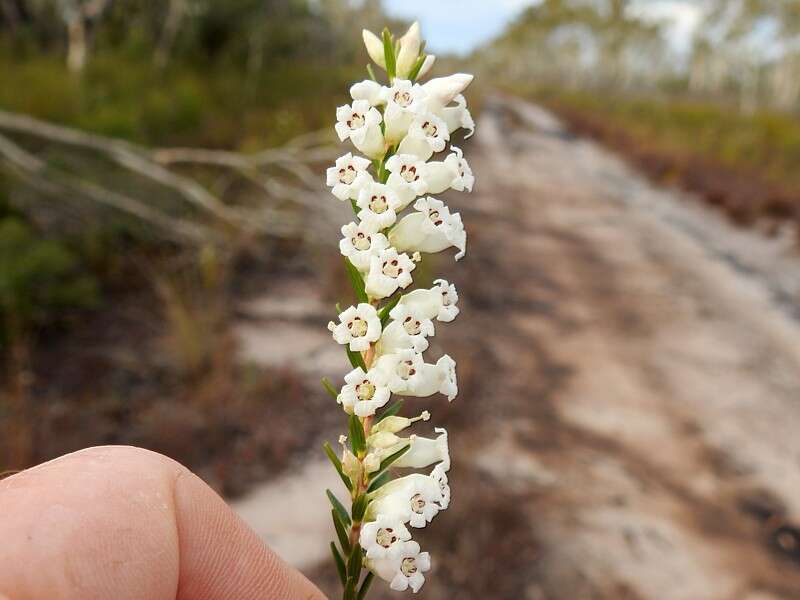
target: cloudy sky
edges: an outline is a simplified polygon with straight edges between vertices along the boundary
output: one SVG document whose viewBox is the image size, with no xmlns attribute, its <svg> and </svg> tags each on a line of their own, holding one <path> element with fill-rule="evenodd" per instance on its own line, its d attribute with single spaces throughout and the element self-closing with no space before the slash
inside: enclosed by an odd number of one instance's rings
<svg viewBox="0 0 800 600">
<path fill-rule="evenodd" d="M 385 7 L 390 14 L 408 19 L 418 19 L 423 27 L 423 31 L 432 52 L 453 52 L 462 54 L 498 35 L 520 11 L 539 0 L 384 0 Z M 699 6 L 703 0 L 636 0 L 634 9 L 645 18 L 667 18 L 673 21 L 670 36 L 678 51 L 686 46 L 701 13 Z"/>
</svg>

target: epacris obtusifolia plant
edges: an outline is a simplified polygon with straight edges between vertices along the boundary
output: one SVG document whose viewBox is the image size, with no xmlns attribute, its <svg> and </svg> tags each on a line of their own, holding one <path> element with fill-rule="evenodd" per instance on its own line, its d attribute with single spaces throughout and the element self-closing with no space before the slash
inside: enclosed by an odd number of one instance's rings
<svg viewBox="0 0 800 600">
<path fill-rule="evenodd" d="M 371 78 L 351 86 L 352 103 L 338 108 L 335 129 L 342 143 L 348 139 L 362 156 L 346 153 L 327 172 L 327 182 L 336 198 L 351 203 L 356 219 L 341 228 L 340 250 L 345 259 L 347 273 L 359 303 L 343 310 L 337 305 L 338 319 L 328 324 L 335 341 L 344 346 L 353 369 L 338 390 L 325 378 L 324 385 L 349 416 L 348 436 L 340 436 L 341 456 L 327 443 L 325 449 L 349 494 L 349 509 L 328 489 L 337 541 L 330 545 L 343 588 L 343 600 L 364 599 L 375 576 L 389 582 L 391 589 L 419 591 L 431 566 L 430 556 L 412 538 L 412 529 L 425 526 L 451 502 L 447 475 L 450 465 L 447 431 L 436 427 L 433 437 L 403 434 L 411 425 L 431 419 L 427 410 L 412 418 L 400 415 L 404 400 L 391 397 L 428 397 L 438 393 L 452 401 L 458 392 L 454 359 L 447 355 L 428 363 L 423 356 L 435 331 L 435 322 L 451 322 L 458 314 L 456 287 L 444 280 L 436 280 L 432 288 L 408 291 L 423 253 L 437 253 L 454 247 L 456 261 L 465 255 L 466 236 L 460 215 L 432 196 L 448 190 L 471 191 L 475 179 L 459 148 L 454 147 L 440 160 L 431 160 L 446 150 L 451 134 L 462 127 L 472 136 L 475 127 L 462 93 L 472 81 L 472 75 L 458 74 L 418 83 L 431 69 L 436 57 L 425 54 L 417 23 L 398 41 L 385 29 L 381 39 L 365 29 L 363 37 L 370 58 L 387 74 L 387 84 L 380 84 L 371 65 L 367 67 Z M 417 470 L 397 477 L 399 470 Z"/>
</svg>

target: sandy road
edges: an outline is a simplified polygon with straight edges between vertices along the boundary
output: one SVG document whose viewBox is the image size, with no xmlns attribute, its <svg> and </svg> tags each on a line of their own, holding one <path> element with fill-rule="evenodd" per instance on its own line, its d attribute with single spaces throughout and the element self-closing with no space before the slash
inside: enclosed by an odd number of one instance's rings
<svg viewBox="0 0 800 600">
<path fill-rule="evenodd" d="M 703 600 L 800 598 L 800 549 L 790 527 L 800 519 L 800 263 L 785 240 L 764 240 L 754 233 L 738 231 L 676 192 L 656 189 L 612 155 L 589 142 L 571 137 L 550 115 L 533 106 L 497 97 L 489 100 L 469 155 L 480 182 L 473 196 L 452 196 L 452 205 L 462 211 L 471 239 L 467 260 L 446 270 L 462 294 L 463 315 L 437 337 L 432 352 L 448 351 L 458 360 L 462 394 L 452 406 L 436 405 L 433 418 L 447 423 L 452 435 L 454 505 L 420 536 L 435 558 L 435 571 L 419 597 L 525 599 L 637 598 Z M 330 571 L 303 563 L 315 579 L 330 583 Z M 269 524 L 259 524 L 269 540 Z"/>
</svg>

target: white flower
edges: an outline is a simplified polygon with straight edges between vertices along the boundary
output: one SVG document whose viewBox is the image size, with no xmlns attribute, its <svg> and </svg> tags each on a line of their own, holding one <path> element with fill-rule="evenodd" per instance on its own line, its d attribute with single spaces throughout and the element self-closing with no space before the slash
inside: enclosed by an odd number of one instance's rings
<svg viewBox="0 0 800 600">
<path fill-rule="evenodd" d="M 382 514 L 377 516 L 376 520 L 363 524 L 360 532 L 359 543 L 366 552 L 367 558 L 372 560 L 396 557 L 403 549 L 403 542 L 411 540 L 411 535 L 403 522 L 395 516 Z"/>
<path fill-rule="evenodd" d="M 356 205 L 362 210 L 357 214 L 360 220 L 369 222 L 378 230 L 387 228 L 394 224 L 397 218 L 397 213 L 400 209 L 401 203 L 396 192 L 385 184 L 370 182 L 360 190 Z"/>
<path fill-rule="evenodd" d="M 418 417 L 410 418 L 393 415 L 382 419 L 372 427 L 371 431 L 375 433 L 387 432 L 392 433 L 396 433 L 410 426 L 414 423 L 421 420 L 427 422 L 430 418 L 430 413 L 427 411 L 423 411 Z"/>
<path fill-rule="evenodd" d="M 427 55 L 425 58 L 417 76 L 417 80 L 422 79 L 430 71 L 434 64 L 436 59 L 436 55 Z"/>
<path fill-rule="evenodd" d="M 362 221 L 359 223 L 351 222 L 341 228 L 342 238 L 339 244 L 341 254 L 349 259 L 352 264 L 361 272 L 365 272 L 369 269 L 371 257 L 378 255 L 389 246 L 388 240 L 384 234 L 377 231 L 377 224 L 373 221 Z"/>
<path fill-rule="evenodd" d="M 337 343 L 344 345 L 349 344 L 350 350 L 356 352 L 366 351 L 369 347 L 370 343 L 378 340 L 381 333 L 381 324 L 376 309 L 368 303 L 361 303 L 357 307 L 351 306 L 339 315 L 340 324 L 329 322 L 328 327 Z"/>
<path fill-rule="evenodd" d="M 444 107 L 448 105 L 469 86 L 473 79 L 473 75 L 468 74 L 458 73 L 446 77 L 436 78 L 429 81 L 422 86 L 424 90 L 431 101 L 431 109 L 436 110 Z"/>
<path fill-rule="evenodd" d="M 447 432 L 442 428 L 435 428 L 435 432 L 440 435 L 434 439 L 427 438 L 413 435 L 409 438 L 410 450 L 403 455 L 392 464 L 393 467 L 408 468 L 424 468 L 436 463 L 441 463 L 446 472 L 450 467 L 450 461 Z"/>
<path fill-rule="evenodd" d="M 448 469 L 444 467 L 444 463 L 439 463 L 434 468 L 430 476 L 439 485 L 442 498 L 439 503 L 442 510 L 446 510 L 449 506 L 451 497 L 451 493 L 446 472 Z"/>
<path fill-rule="evenodd" d="M 465 97 L 460 94 L 453 99 L 457 106 L 447 106 L 442 109 L 440 115 L 447 124 L 448 129 L 451 134 L 458 129 L 463 128 L 468 130 L 465 140 L 469 138 L 474 134 L 475 124 L 470 112 L 467 108 L 467 103 Z"/>
<path fill-rule="evenodd" d="M 362 31 L 362 37 L 369 56 L 378 65 L 385 70 L 386 66 L 383 41 L 377 36 L 368 30 L 364 29 Z"/>
<path fill-rule="evenodd" d="M 398 53 L 396 63 L 396 71 L 397 77 L 405 78 L 409 75 L 419 56 L 421 43 L 420 32 L 420 27 L 418 22 L 414 22 L 406 33 L 400 40 Z"/>
<path fill-rule="evenodd" d="M 446 145 L 450 138 L 447 124 L 440 118 L 431 113 L 424 113 L 416 116 L 409 126 L 407 135 L 400 143 L 397 152 L 401 154 L 412 154 L 418 156 L 420 160 L 427 161 L 434 153 L 444 150 Z"/>
<path fill-rule="evenodd" d="M 465 255 L 466 247 L 466 235 L 461 218 L 458 213 L 451 214 L 448 208 L 442 202 L 431 197 L 418 199 L 414 206 L 417 212 L 406 216 L 391 230 L 389 237 L 389 242 L 399 250 L 407 250 L 434 253 L 442 251 L 452 246 L 460 251 L 454 256 L 457 261 Z"/>
<path fill-rule="evenodd" d="M 455 368 L 455 361 L 446 354 L 435 364 L 425 363 L 421 354 L 411 350 L 400 350 L 393 354 L 382 355 L 375 363 L 375 368 L 383 371 L 387 378 L 387 385 L 392 392 L 401 395 L 417 397 L 425 397 L 430 396 L 438 392 L 447 396 L 449 401 L 453 400 L 457 394 L 457 380 Z"/>
<path fill-rule="evenodd" d="M 424 175 L 427 164 L 414 155 L 406 154 L 395 154 L 386 161 L 385 167 L 390 173 L 386 184 L 396 192 L 401 202 L 400 207 L 402 209 L 409 205 L 413 200 L 427 192 L 428 188 Z"/>
<path fill-rule="evenodd" d="M 441 509 L 439 504 L 442 498 L 439 484 L 429 476 L 415 473 L 404 477 L 392 480 L 376 490 L 367 512 L 367 516 L 374 517 L 382 514 L 396 517 L 404 523 L 408 523 L 414 528 L 422 528 L 435 517 Z"/>
<path fill-rule="evenodd" d="M 372 158 L 379 158 L 385 153 L 385 143 L 380 127 L 382 119 L 380 112 L 366 100 L 356 100 L 350 105 L 345 105 L 337 108 L 337 121 L 335 128 L 340 140 L 344 141 L 349 138 L 360 152 Z"/>
<path fill-rule="evenodd" d="M 327 186 L 332 187 L 332 193 L 341 200 L 356 199 L 359 191 L 365 184 L 373 180 L 367 171 L 371 163 L 368 159 L 348 153 L 336 160 L 335 166 L 327 169 Z"/>
<path fill-rule="evenodd" d="M 456 176 L 449 186 L 456 191 L 465 191 L 472 192 L 475 179 L 472 170 L 463 155 L 463 151 L 459 148 L 455 146 L 451 146 L 452 153 L 443 162 L 456 172 Z"/>
<path fill-rule="evenodd" d="M 457 306 L 458 296 L 455 286 L 442 279 L 434 281 L 435 286 L 430 289 L 423 289 L 415 290 L 402 296 L 397 306 L 390 311 L 390 317 L 395 318 L 400 315 L 401 306 L 408 307 L 409 311 L 421 318 L 437 319 L 442 322 L 452 322 L 460 312 Z"/>
<path fill-rule="evenodd" d="M 373 369 L 365 373 L 363 369 L 359 367 L 353 370 L 344 377 L 345 382 L 336 401 L 343 405 L 346 412 L 362 417 L 373 415 L 377 409 L 385 405 L 390 398 L 391 394 L 387 384 L 385 374 L 379 370 Z"/>
<path fill-rule="evenodd" d="M 425 580 L 423 573 L 429 571 L 431 565 L 429 552 L 421 552 L 418 543 L 413 541 L 402 542 L 395 557 L 368 561 L 366 566 L 384 580 L 390 582 L 390 589 L 397 591 L 405 591 L 410 587 L 413 593 L 417 593 L 424 584 Z"/>
<path fill-rule="evenodd" d="M 368 79 L 352 85 L 350 89 L 350 95 L 353 100 L 366 100 L 372 106 L 376 106 L 382 103 L 381 93 L 383 88 L 380 84 L 372 80 Z"/>
<path fill-rule="evenodd" d="M 411 273 L 417 266 L 407 254 L 398 252 L 395 248 L 389 247 L 376 256 L 371 257 L 369 270 L 365 279 L 365 288 L 367 295 L 373 298 L 385 298 L 392 295 L 399 288 L 404 288 L 412 283 Z"/>
<path fill-rule="evenodd" d="M 379 344 L 379 350 L 381 354 L 390 354 L 403 349 L 412 349 L 420 353 L 425 351 L 428 347 L 427 337 L 435 335 L 434 325 L 430 319 L 417 316 L 410 307 L 404 306 L 394 311 L 395 317 L 383 330 Z"/>
<path fill-rule="evenodd" d="M 404 79 L 395 79 L 392 86 L 388 88 L 384 87 L 381 91 L 381 99 L 386 105 L 384 112 L 385 134 L 386 140 L 390 143 L 395 143 L 401 140 L 407 133 L 416 115 L 424 112 L 426 104 L 426 95 L 421 86 Z"/>
</svg>

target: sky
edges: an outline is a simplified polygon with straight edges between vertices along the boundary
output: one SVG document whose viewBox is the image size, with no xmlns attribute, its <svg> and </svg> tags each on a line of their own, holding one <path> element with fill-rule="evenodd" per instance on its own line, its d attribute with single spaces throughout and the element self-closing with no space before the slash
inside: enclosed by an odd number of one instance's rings
<svg viewBox="0 0 800 600">
<path fill-rule="evenodd" d="M 498 35 L 526 7 L 540 0 L 384 0 L 384 7 L 390 15 L 411 20 L 419 20 L 431 52 L 465 54 Z M 669 32 L 670 40 L 679 52 L 688 47 L 692 33 L 701 15 L 700 0 L 636 0 L 634 10 L 643 18 L 666 18 L 673 22 Z"/>
</svg>

